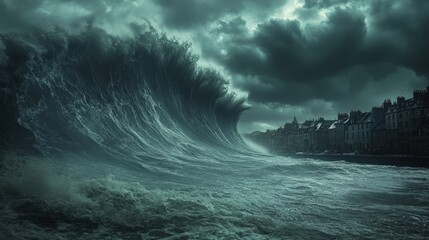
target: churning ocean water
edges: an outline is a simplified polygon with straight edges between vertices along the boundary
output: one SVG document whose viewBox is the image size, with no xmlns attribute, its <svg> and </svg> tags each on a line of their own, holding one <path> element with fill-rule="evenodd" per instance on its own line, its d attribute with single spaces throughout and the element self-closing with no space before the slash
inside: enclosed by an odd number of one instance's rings
<svg viewBox="0 0 429 240">
<path fill-rule="evenodd" d="M 426 239 L 429 234 L 429 170 L 422 168 L 364 165 L 341 162 L 326 162 L 314 159 L 297 159 L 260 153 L 248 146 L 237 133 L 236 126 L 241 112 L 246 109 L 244 101 L 228 91 L 227 82 L 217 72 L 197 67 L 197 58 L 190 53 L 189 46 L 159 35 L 152 29 L 125 39 L 112 36 L 102 30 L 94 28 L 75 35 L 58 30 L 53 32 L 36 31 L 27 35 L 1 35 L 0 70 L 8 104 L 1 105 L 9 112 L 17 114 L 16 123 L 31 134 L 33 154 L 13 146 L 16 142 L 6 142 L 0 160 L 0 239 L 291 239 Z"/>
</svg>

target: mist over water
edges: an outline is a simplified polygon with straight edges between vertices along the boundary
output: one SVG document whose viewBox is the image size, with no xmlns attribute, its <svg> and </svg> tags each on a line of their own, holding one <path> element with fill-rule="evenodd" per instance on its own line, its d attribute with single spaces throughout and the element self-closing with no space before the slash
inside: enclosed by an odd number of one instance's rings
<svg viewBox="0 0 429 240">
<path fill-rule="evenodd" d="M 197 67 L 197 58 L 190 53 L 189 46 L 160 35 L 151 28 L 136 30 L 135 36 L 124 38 L 114 37 L 100 29 L 92 28 L 78 34 L 72 34 L 59 30 L 53 32 L 35 31 L 26 35 L 9 34 L 1 36 L 0 70 L 5 97 L 10 102 L 1 106 L 4 112 L 17 113 L 16 122 L 34 137 L 31 144 L 40 154 L 34 155 L 14 153 L 6 148 L 2 154 L 0 181 L 0 239 L 38 239 L 139 239 L 178 238 L 205 239 L 210 238 L 291 239 L 391 239 L 400 238 L 423 239 L 428 235 L 429 211 L 428 170 L 387 166 L 360 165 L 343 162 L 325 162 L 312 159 L 298 159 L 273 156 L 255 151 L 256 146 L 247 145 L 237 133 L 236 126 L 240 114 L 245 108 L 242 100 L 228 92 L 227 83 L 218 73 Z"/>
</svg>

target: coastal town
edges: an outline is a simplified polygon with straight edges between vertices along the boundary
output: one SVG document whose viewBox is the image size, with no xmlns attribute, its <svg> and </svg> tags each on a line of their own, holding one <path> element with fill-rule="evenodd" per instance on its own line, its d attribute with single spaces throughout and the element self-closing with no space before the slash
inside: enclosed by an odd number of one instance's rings
<svg viewBox="0 0 429 240">
<path fill-rule="evenodd" d="M 383 155 L 412 155 L 429 156 L 429 87 L 424 90 L 414 90 L 412 98 L 406 99 L 400 95 L 394 102 L 387 98 L 380 106 L 373 107 L 370 112 L 363 112 L 359 110 L 353 110 L 348 113 L 339 113 L 336 120 L 328 120 L 323 118 L 308 120 L 301 123 L 294 117 L 292 122 L 285 123 L 283 127 L 274 130 L 258 131 L 251 133 L 245 136 L 250 140 L 265 147 L 272 152 L 283 154 L 310 153 L 308 154 L 360 154 Z"/>
</svg>

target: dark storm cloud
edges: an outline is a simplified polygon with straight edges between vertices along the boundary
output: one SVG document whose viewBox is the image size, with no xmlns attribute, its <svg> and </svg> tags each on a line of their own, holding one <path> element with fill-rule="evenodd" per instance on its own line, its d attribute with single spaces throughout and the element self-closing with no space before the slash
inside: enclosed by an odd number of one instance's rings
<svg viewBox="0 0 429 240">
<path fill-rule="evenodd" d="M 243 26 L 243 22 L 220 22 L 219 27 L 222 31 L 224 41 L 219 44 L 226 54 L 211 55 L 229 71 L 240 77 L 238 81 L 234 81 L 235 86 L 248 92 L 251 100 L 264 103 L 276 103 L 299 104 L 312 99 L 320 99 L 328 101 L 340 101 L 348 97 L 355 95 L 367 87 L 374 81 L 384 81 L 389 84 L 389 75 L 401 68 L 410 69 L 419 75 L 427 76 L 429 72 L 429 61 L 425 60 L 429 52 L 429 30 L 429 1 L 371 1 L 369 5 L 358 9 L 360 1 L 353 1 L 349 7 L 336 7 L 337 1 L 306 1 L 304 6 L 311 8 L 333 7 L 325 21 L 318 24 L 306 24 L 297 20 L 272 19 L 260 24 L 252 34 L 244 33 L 242 28 L 228 26 Z"/>
<path fill-rule="evenodd" d="M 218 28 L 214 30 L 214 32 L 226 34 L 229 34 L 237 36 L 242 36 L 247 34 L 248 30 L 246 27 L 246 24 L 245 19 L 244 21 L 242 17 L 238 17 L 228 22 L 226 21 L 219 21 L 219 26 Z"/>
<path fill-rule="evenodd" d="M 35 1 L 30 0 L 16 1 L 12 1 L 0 0 L 0 30 L 6 31 L 11 30 L 18 28 L 27 27 L 29 24 L 29 18 L 33 15 L 34 9 L 39 9 L 42 5 L 42 1 L 34 0 Z"/>
<path fill-rule="evenodd" d="M 33 26 L 42 27 L 48 27 L 55 24 L 57 25 L 61 25 L 60 18 L 52 16 L 46 11 L 44 9 L 54 6 L 60 3 L 66 3 L 66 1 L 57 1 L 49 2 L 45 0 L 30 0 L 14 1 L 0 0 L 0 31 L 14 31 L 25 30 Z M 75 15 L 73 21 L 77 20 L 79 21 L 80 19 L 78 14 L 74 13 Z M 57 9 L 58 13 L 61 10 Z"/>
<path fill-rule="evenodd" d="M 361 16 L 349 11 L 339 9 L 334 13 L 330 17 L 326 24 L 320 28 L 314 29 L 308 29 L 307 34 L 309 33 L 310 37 L 308 37 L 297 21 L 272 20 L 267 23 L 260 25 L 253 39 L 254 48 L 263 53 L 257 66 L 251 68 L 257 70 L 256 74 L 267 76 L 277 79 L 287 76 L 289 79 L 298 81 L 305 80 L 314 80 L 328 76 L 343 69 L 355 61 L 356 55 L 362 46 L 365 34 L 365 24 Z M 227 60 L 235 72 L 243 73 L 248 66 L 241 65 L 239 59 L 243 57 L 241 52 L 236 52 L 232 51 L 228 56 Z"/>
<path fill-rule="evenodd" d="M 92 25 L 96 25 L 114 31 L 119 31 L 118 28 L 125 27 L 137 19 L 150 18 L 151 16 L 146 8 L 142 6 L 141 1 L 131 0 L 92 0 L 90 1 L 82 0 L 22 0 L 18 1 L 0 0 L 0 32 L 17 31 L 26 31 L 35 27 L 42 29 L 46 29 L 59 27 L 71 31 L 78 31 L 87 26 Z M 150 6 L 147 0 L 144 6 Z"/>
<path fill-rule="evenodd" d="M 271 13 L 270 10 L 277 7 L 281 7 L 288 0 L 273 0 L 269 1 L 251 0 L 171 0 L 158 0 L 154 2 L 161 7 L 163 11 L 163 18 L 164 22 L 168 27 L 181 29 L 186 28 L 190 28 L 204 25 L 220 19 L 222 17 L 229 14 L 239 14 L 244 11 L 249 11 L 258 14 L 266 15 Z"/>
<path fill-rule="evenodd" d="M 348 1 L 340 0 L 305 0 L 304 3 L 305 3 L 304 6 L 306 8 L 314 8 L 312 7 L 321 8 L 325 8 L 337 5 L 343 3 L 347 2 Z"/>
<path fill-rule="evenodd" d="M 206 23 L 217 19 L 225 14 L 230 13 L 237 13 L 243 7 L 242 2 L 238 1 L 230 1 L 224 0 L 218 1 L 202 0 L 185 0 L 181 1 L 173 0 L 160 0 L 155 2 L 161 6 L 164 12 L 163 16 L 165 24 L 170 27 L 185 28 L 193 27 L 197 25 L 200 26 Z"/>
<path fill-rule="evenodd" d="M 246 45 L 243 41 L 238 44 L 231 43 L 228 47 L 228 54 L 219 60 L 233 73 L 246 76 L 257 76 L 251 81 L 243 81 L 234 84 L 248 91 L 252 100 L 264 102 L 295 103 L 307 100 L 309 96 L 328 97 L 334 97 L 320 91 L 325 89 L 332 95 L 337 94 L 331 90 L 335 87 L 335 83 L 331 83 L 329 77 L 346 71 L 359 62 L 359 55 L 364 45 L 366 30 L 365 22 L 362 14 L 347 10 L 337 9 L 320 28 L 305 27 L 301 26 L 300 22 L 274 19 L 258 26 L 256 31 Z"/>
<path fill-rule="evenodd" d="M 370 16 L 371 14 L 370 25 L 374 28 L 373 33 L 369 38 L 368 50 L 366 56 L 368 61 L 374 60 L 395 62 L 393 63 L 412 69 L 418 74 L 429 75 L 429 61 L 426 60 L 429 53 L 429 13 L 429 1 L 419 0 L 414 1 L 375 1 L 371 3 Z"/>
</svg>

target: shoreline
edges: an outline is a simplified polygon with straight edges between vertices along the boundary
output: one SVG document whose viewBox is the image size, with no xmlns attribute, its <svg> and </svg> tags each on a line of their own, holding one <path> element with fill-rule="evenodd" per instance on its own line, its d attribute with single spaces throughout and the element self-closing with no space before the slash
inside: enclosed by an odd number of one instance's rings
<svg viewBox="0 0 429 240">
<path fill-rule="evenodd" d="M 301 153 L 291 153 L 288 155 L 283 153 L 282 156 L 289 156 L 297 158 L 311 158 L 326 161 L 344 161 L 354 163 L 376 165 L 389 165 L 401 167 L 416 167 L 429 168 L 429 156 L 398 155 L 385 155 L 353 154 L 355 155 L 347 154 L 323 154 Z"/>
</svg>

